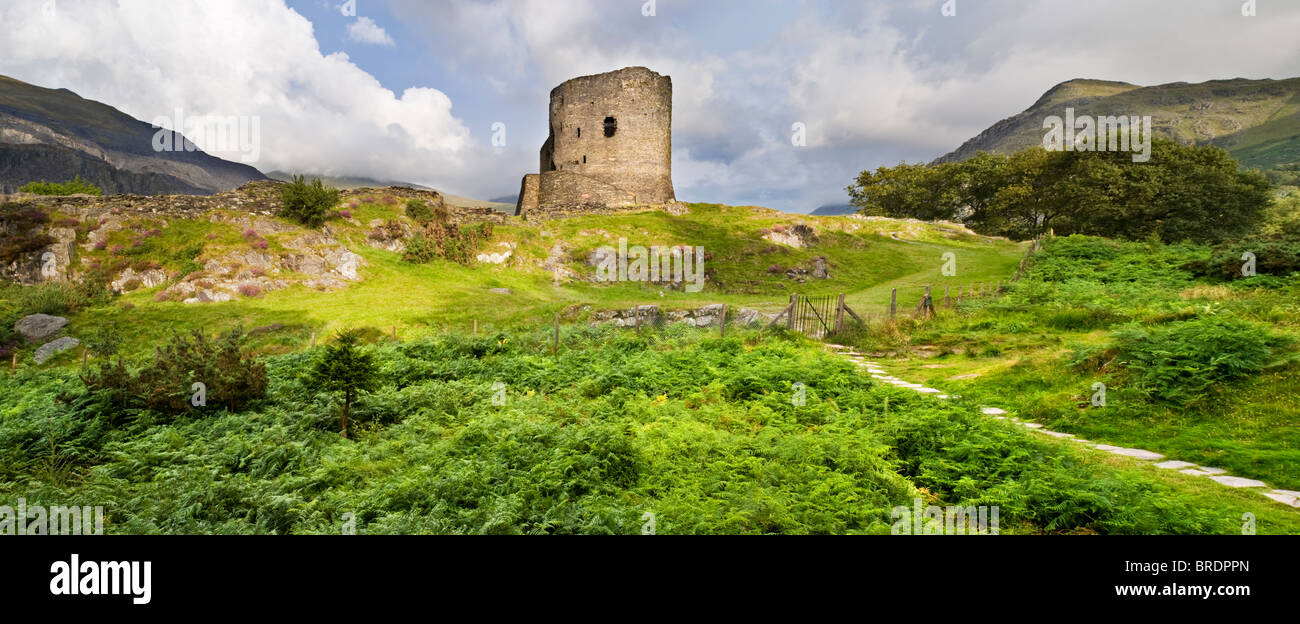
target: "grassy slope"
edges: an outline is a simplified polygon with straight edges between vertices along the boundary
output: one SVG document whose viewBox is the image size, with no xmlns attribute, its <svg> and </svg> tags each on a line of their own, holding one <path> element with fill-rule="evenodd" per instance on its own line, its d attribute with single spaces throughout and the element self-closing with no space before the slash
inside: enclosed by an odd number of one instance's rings
<svg viewBox="0 0 1300 624">
<path fill-rule="evenodd" d="M 1075 295 L 1044 296 L 1043 283 L 1031 278 L 1003 299 L 972 302 L 953 311 L 941 310 L 938 320 L 920 327 L 907 322 L 894 333 L 882 332 L 866 343 L 872 347 L 898 353 L 901 358 L 890 363 L 891 372 L 901 377 L 1016 411 L 1020 417 L 1097 442 L 1150 449 L 1177 459 L 1226 469 L 1233 474 L 1264 480 L 1274 487 L 1300 490 L 1300 428 L 1300 408 L 1293 399 L 1300 394 L 1300 366 L 1293 364 L 1239 380 L 1186 407 L 1148 402 L 1112 377 L 1066 364 L 1075 348 L 1108 344 L 1110 331 L 1132 320 L 1147 326 L 1211 315 L 1255 322 L 1279 334 L 1300 339 L 1300 298 L 1294 288 L 1255 289 L 1247 285 L 1209 286 L 1195 282 L 1138 286 L 1117 282 L 1108 284 L 1086 275 L 1075 285 L 1050 285 L 1056 293 L 1074 289 Z M 1177 256 L 1132 245 L 1124 262 L 1150 261 L 1160 269 L 1176 275 Z M 1098 409 L 1088 407 L 1093 382 L 1108 383 L 1108 406 Z"/>
<path fill-rule="evenodd" d="M 1008 280 L 1021 256 L 1022 246 L 1004 240 L 981 237 L 947 226 L 905 221 L 788 215 L 765 209 L 694 204 L 688 216 L 676 217 L 660 212 L 573 218 L 541 223 L 500 226 L 485 250 L 494 250 L 500 241 L 518 244 L 508 266 L 477 265 L 471 268 L 444 261 L 418 266 L 403 262 L 399 255 L 364 245 L 368 227 L 354 227 L 336 219 L 329 224 L 345 243 L 367 260 L 362 282 L 332 294 L 296 287 L 255 298 L 200 305 L 154 302 L 154 295 L 164 287 L 143 290 L 121 297 L 115 304 L 72 315 L 72 333 L 109 323 L 124 331 L 128 350 L 147 352 L 174 330 L 198 328 L 213 332 L 241 324 L 249 328 L 282 325 L 259 339 L 281 350 L 306 346 L 314 330 L 321 336 L 346 327 L 372 327 L 388 332 L 394 325 L 404 337 L 471 328 L 475 320 L 483 331 L 543 323 L 570 306 L 588 305 L 595 309 L 614 309 L 654 303 L 674 310 L 721 302 L 776 313 L 788 302 L 789 294 L 848 294 L 848 304 L 861 314 L 881 314 L 887 311 L 891 288 L 898 287 L 900 307 L 914 306 L 930 283 L 941 298 L 945 286 L 967 288 L 972 283 Z M 557 241 L 570 246 L 570 269 L 583 276 L 593 275 L 582 260 L 601 245 L 617 246 L 620 236 L 633 245 L 701 245 L 713 257 L 705 264 L 718 280 L 699 293 L 673 291 L 642 283 L 595 284 L 577 280 L 554 286 L 553 273 L 540 267 Z M 248 246 L 237 226 L 199 221 L 174 221 L 162 229 L 158 220 L 145 217 L 133 221 L 138 230 L 155 229 L 162 233 L 133 249 L 134 231 L 114 231 L 105 250 L 78 253 L 105 264 L 119 258 L 156 262 L 172 270 L 192 269 L 195 245 L 204 249 L 200 260 Z M 819 230 L 821 241 L 811 248 L 791 249 L 761 239 L 762 230 L 797 222 L 811 223 Z M 817 256 L 826 256 L 832 279 L 799 284 L 769 267 L 809 267 Z M 399 208 L 378 202 L 353 209 L 353 217 L 363 225 L 374 219 L 402 218 Z M 957 254 L 960 278 L 944 278 L 940 271 L 944 252 Z M 297 233 L 266 236 L 273 251 Z M 512 295 L 491 294 L 493 288 L 511 288 Z"/>
</svg>

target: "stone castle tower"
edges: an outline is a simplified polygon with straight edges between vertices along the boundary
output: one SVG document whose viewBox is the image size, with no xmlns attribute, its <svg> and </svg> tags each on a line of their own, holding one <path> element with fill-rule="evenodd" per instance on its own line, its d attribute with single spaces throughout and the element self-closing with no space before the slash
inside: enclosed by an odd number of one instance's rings
<svg viewBox="0 0 1300 624">
<path fill-rule="evenodd" d="M 540 152 L 540 174 L 528 174 L 524 178 L 515 214 L 602 211 L 621 207 L 659 205 L 675 202 L 671 173 L 672 79 L 642 67 L 633 67 L 607 73 L 570 79 L 553 90 L 550 96 L 550 135 Z"/>
</svg>

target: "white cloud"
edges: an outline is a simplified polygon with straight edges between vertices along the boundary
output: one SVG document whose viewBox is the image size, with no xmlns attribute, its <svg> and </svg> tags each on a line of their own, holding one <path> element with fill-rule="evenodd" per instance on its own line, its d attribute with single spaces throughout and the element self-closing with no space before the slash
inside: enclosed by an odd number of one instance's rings
<svg viewBox="0 0 1300 624">
<path fill-rule="evenodd" d="M 395 42 L 386 31 L 369 17 L 360 17 L 349 25 L 347 30 L 349 39 L 357 42 L 371 44 L 387 46 L 394 46 Z"/>
<path fill-rule="evenodd" d="M 417 86 L 395 94 L 341 53 L 325 55 L 320 51 L 310 22 L 278 0 L 205 1 L 201 0 L 60 0 L 56 17 L 42 16 L 40 0 L 21 0 L 0 5 L 0 22 L 7 32 L 0 40 L 0 73 L 42 86 L 71 88 L 83 97 L 107 103 L 140 120 L 151 121 L 180 109 L 188 116 L 258 117 L 261 125 L 261 160 L 252 164 L 264 171 L 282 169 L 363 176 L 428 184 L 463 194 L 496 193 L 501 186 L 482 173 L 490 156 L 453 112 L 451 99 L 437 89 Z M 214 155 L 239 162 L 240 153 L 213 151 Z M 202 137 L 192 137 L 203 150 Z"/>
</svg>

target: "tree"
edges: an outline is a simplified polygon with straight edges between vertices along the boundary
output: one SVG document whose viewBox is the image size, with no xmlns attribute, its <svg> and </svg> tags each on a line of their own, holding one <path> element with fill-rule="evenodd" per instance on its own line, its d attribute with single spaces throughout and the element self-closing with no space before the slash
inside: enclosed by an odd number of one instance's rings
<svg viewBox="0 0 1300 624">
<path fill-rule="evenodd" d="M 341 431 L 344 438 L 348 438 L 350 412 L 351 406 L 360 393 L 373 391 L 378 388 L 380 380 L 374 354 L 360 349 L 360 330 L 348 330 L 338 334 L 334 344 L 327 346 L 323 354 L 315 364 L 311 374 L 312 382 L 317 388 L 343 394 L 344 406 L 341 418 Z"/>
<path fill-rule="evenodd" d="M 281 192 L 282 205 L 278 215 L 312 228 L 317 228 L 325 222 L 329 212 L 339 202 L 340 196 L 338 190 L 324 185 L 318 177 L 308 184 L 303 176 L 294 176 L 292 182 L 286 183 Z"/>
<path fill-rule="evenodd" d="M 1032 238 L 1052 228 L 1059 234 L 1084 234 L 1140 240 L 1157 237 L 1167 242 L 1192 241 L 1213 243 L 1242 236 L 1262 224 L 1272 199 L 1269 179 L 1257 171 L 1243 171 L 1227 152 L 1214 146 L 1186 146 L 1169 139 L 1155 138 L 1150 162 L 1135 162 L 1130 151 L 1050 151 L 1037 146 L 1006 157 L 980 153 L 967 161 L 931 166 L 905 164 L 861 173 L 848 191 L 853 203 L 867 214 L 927 220 L 959 219 L 977 232 L 1020 239 Z"/>
</svg>

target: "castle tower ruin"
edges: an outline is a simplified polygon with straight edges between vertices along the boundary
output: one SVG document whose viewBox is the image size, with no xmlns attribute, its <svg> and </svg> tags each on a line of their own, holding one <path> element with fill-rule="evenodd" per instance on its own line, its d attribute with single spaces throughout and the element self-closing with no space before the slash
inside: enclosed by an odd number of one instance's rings
<svg viewBox="0 0 1300 624">
<path fill-rule="evenodd" d="M 540 152 L 540 173 L 524 176 L 516 213 L 601 211 L 621 207 L 660 205 L 676 202 L 671 177 L 671 138 L 672 92 L 671 78 L 642 67 L 633 67 L 612 72 L 572 79 L 555 88 L 550 95 L 550 135 Z"/>
</svg>

